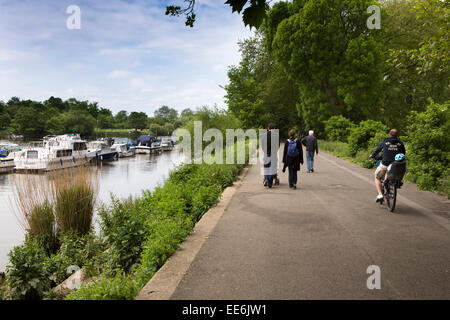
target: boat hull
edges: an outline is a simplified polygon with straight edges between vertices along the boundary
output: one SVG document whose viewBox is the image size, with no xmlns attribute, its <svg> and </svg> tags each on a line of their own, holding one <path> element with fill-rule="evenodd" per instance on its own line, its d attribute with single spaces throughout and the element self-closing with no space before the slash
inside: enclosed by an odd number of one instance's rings
<svg viewBox="0 0 450 320">
<path fill-rule="evenodd" d="M 50 171 L 69 168 L 80 166 L 86 164 L 90 162 L 91 158 L 85 157 L 81 157 L 77 158 L 72 156 L 71 158 L 49 159 L 51 160 L 43 159 L 35 159 L 15 160 L 15 169 L 18 171 Z"/>
<path fill-rule="evenodd" d="M 14 160 L 0 160 L 0 174 L 7 173 L 14 171 L 15 167 L 15 163 Z"/>
</svg>

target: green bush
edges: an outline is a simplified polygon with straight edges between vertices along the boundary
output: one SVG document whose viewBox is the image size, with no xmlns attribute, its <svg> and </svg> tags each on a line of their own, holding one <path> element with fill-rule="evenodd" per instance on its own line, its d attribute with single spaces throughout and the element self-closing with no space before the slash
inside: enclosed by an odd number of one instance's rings
<svg viewBox="0 0 450 320">
<path fill-rule="evenodd" d="M 352 129 L 350 135 L 348 139 L 349 147 L 349 151 L 351 156 L 355 156 L 360 150 L 368 150 L 370 140 L 375 137 L 377 133 L 382 133 L 386 135 L 388 129 L 385 125 L 380 122 L 372 120 L 367 120 L 360 122 L 359 126 Z"/>
<path fill-rule="evenodd" d="M 11 299 L 24 300 L 38 300 L 43 298 L 44 294 L 51 286 L 51 281 L 48 273 L 45 267 L 44 262 L 46 258 L 46 254 L 36 241 L 28 240 L 22 246 L 17 246 L 9 252 L 9 264 L 6 268 L 6 277 L 8 286 L 10 290 Z"/>
<path fill-rule="evenodd" d="M 449 167 L 450 161 L 450 108 L 449 110 L 450 102 L 442 104 L 431 103 L 423 113 L 412 112 L 408 119 L 409 124 L 407 128 L 408 138 L 408 149 L 407 158 L 409 171 L 408 176 L 417 183 L 418 187 L 422 189 L 440 191 L 450 197 L 449 184 L 448 180 L 450 175 Z"/>
<path fill-rule="evenodd" d="M 326 134 L 328 139 L 332 141 L 347 142 L 352 129 L 356 126 L 351 120 L 346 118 L 341 115 L 337 115 L 330 118 L 325 122 L 325 128 Z"/>
<path fill-rule="evenodd" d="M 8 299 L 8 295 L 9 296 L 7 287 L 6 283 L 5 274 L 0 272 L 0 300 L 4 300 Z"/>
<path fill-rule="evenodd" d="M 145 285 L 153 275 L 165 262 L 173 253 L 191 231 L 195 223 L 191 216 L 177 216 L 173 217 L 155 216 L 147 221 L 148 237 L 144 244 L 144 249 L 142 255 L 142 262 L 136 270 L 136 278 L 141 287 Z"/>
<path fill-rule="evenodd" d="M 118 275 L 113 278 L 108 278 L 102 277 L 96 278 L 93 282 L 83 286 L 79 290 L 74 290 L 65 298 L 68 300 L 132 300 L 139 293 L 139 289 L 135 282 L 130 276 L 122 275 Z"/>
<path fill-rule="evenodd" d="M 52 287 L 57 285 L 62 282 L 70 276 L 67 272 L 69 266 L 77 266 L 81 268 L 88 264 L 92 258 L 102 252 L 102 248 L 99 242 L 93 234 L 88 234 L 83 236 L 79 236 L 75 233 L 67 233 L 60 236 L 60 247 L 56 254 L 52 254 L 44 260 L 46 270 L 53 282 Z"/>
<path fill-rule="evenodd" d="M 145 221 L 146 215 L 139 200 L 128 199 L 123 201 L 113 198 L 109 206 L 100 208 L 98 212 L 100 219 L 101 237 L 104 247 L 108 248 L 106 256 L 104 260 L 104 269 L 110 271 L 122 273 L 123 272 L 128 272 L 134 264 L 138 262 L 142 249 L 142 245 L 145 238 Z"/>
</svg>

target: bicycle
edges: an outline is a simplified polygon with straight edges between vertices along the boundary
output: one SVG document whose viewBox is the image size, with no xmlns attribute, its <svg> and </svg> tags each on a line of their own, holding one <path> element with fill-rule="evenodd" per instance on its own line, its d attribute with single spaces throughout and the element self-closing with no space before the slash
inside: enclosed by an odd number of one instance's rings
<svg viewBox="0 0 450 320">
<path fill-rule="evenodd" d="M 382 205 L 384 201 L 386 201 L 386 205 L 390 212 L 394 212 L 396 206 L 398 189 L 400 189 L 403 184 L 402 180 L 398 180 L 392 181 L 388 179 L 382 181 L 383 188 L 382 189 L 384 199 L 381 202 Z"/>
<path fill-rule="evenodd" d="M 405 173 L 406 173 L 406 166 L 404 162 L 400 163 L 393 163 L 393 165 L 390 165 L 387 172 L 387 178 L 382 180 L 382 190 L 383 198 L 381 202 L 380 200 L 380 205 L 383 205 L 386 201 L 386 205 L 390 212 L 394 212 L 396 206 L 397 200 L 398 189 L 400 189 L 403 185 L 402 181 Z M 379 165 L 380 161 L 378 161 L 377 166 Z"/>
</svg>

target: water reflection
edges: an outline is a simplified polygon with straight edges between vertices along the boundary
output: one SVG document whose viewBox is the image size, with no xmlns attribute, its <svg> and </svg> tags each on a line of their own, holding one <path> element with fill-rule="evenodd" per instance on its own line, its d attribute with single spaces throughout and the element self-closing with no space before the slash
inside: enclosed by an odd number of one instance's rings
<svg viewBox="0 0 450 320">
<path fill-rule="evenodd" d="M 117 161 L 110 162 L 99 165 L 99 175 L 98 184 L 99 188 L 97 206 L 101 203 L 109 203 L 112 194 L 119 198 L 133 197 L 140 196 L 143 189 L 153 190 L 157 185 L 162 184 L 168 176 L 170 171 L 182 163 L 182 153 L 175 151 L 165 152 L 158 156 L 140 155 L 129 158 L 122 158 Z M 4 271 L 8 260 L 7 254 L 14 246 L 23 243 L 24 232 L 16 216 L 14 207 L 15 203 L 13 191 L 14 181 L 15 174 L 0 175 L 0 271 Z"/>
</svg>

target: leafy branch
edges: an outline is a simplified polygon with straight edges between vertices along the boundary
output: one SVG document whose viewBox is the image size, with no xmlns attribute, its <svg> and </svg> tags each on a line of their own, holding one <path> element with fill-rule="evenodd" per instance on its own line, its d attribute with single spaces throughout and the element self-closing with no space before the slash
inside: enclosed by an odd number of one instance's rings
<svg viewBox="0 0 450 320">
<path fill-rule="evenodd" d="M 264 20 L 268 6 L 269 0 L 228 0 L 224 3 L 231 6 L 233 14 L 235 12 L 241 13 L 243 9 L 243 21 L 245 26 L 249 25 L 251 29 L 252 27 L 259 28 Z M 194 9 L 195 5 L 195 0 L 187 0 L 183 1 L 188 5 L 184 8 L 177 6 L 171 5 L 166 7 L 166 15 L 175 16 L 186 15 L 186 20 L 185 22 L 186 26 L 193 27 L 195 22 L 196 16 Z M 250 4 L 245 9 L 246 4 Z"/>
</svg>

